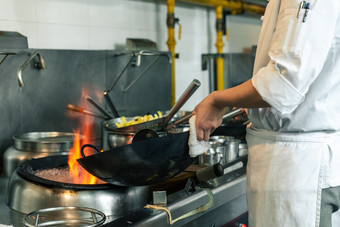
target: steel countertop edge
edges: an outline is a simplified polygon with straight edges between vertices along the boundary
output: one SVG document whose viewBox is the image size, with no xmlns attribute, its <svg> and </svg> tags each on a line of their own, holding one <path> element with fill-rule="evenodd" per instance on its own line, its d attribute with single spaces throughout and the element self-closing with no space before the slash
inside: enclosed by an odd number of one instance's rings
<svg viewBox="0 0 340 227">
<path fill-rule="evenodd" d="M 204 189 L 204 185 L 211 190 L 214 200 L 214 205 L 209 209 L 201 213 L 199 213 L 181 220 L 171 225 L 169 224 L 168 217 L 165 211 L 149 209 L 145 208 L 132 212 L 121 218 L 103 225 L 106 227 L 117 226 L 121 227 L 126 226 L 153 227 L 158 226 L 206 226 L 202 222 L 207 221 L 210 226 L 218 226 L 218 224 L 222 225 L 247 212 L 246 197 L 246 182 L 245 167 L 232 172 L 231 174 L 237 174 L 241 175 L 228 182 L 229 174 L 211 180 L 209 185 L 205 184 L 197 191 L 185 197 L 180 197 L 176 200 L 167 204 L 167 207 L 172 215 L 172 219 L 175 219 L 187 213 L 208 202 L 209 199 L 208 194 Z M 224 220 L 214 220 L 214 218 L 205 218 L 210 213 L 224 213 Z M 219 222 L 219 221 L 223 223 L 210 223 L 213 222 Z"/>
</svg>

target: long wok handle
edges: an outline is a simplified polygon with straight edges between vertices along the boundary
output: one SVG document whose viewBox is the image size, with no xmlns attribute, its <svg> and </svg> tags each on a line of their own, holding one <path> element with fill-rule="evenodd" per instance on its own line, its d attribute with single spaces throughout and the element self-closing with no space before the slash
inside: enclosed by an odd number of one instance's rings
<svg viewBox="0 0 340 227">
<path fill-rule="evenodd" d="M 164 121 L 164 125 L 167 125 L 172 118 L 185 103 L 192 95 L 198 88 L 201 84 L 197 79 L 194 79 L 182 95 L 171 109 L 167 116 L 165 117 Z"/>
<path fill-rule="evenodd" d="M 223 118 L 224 120 L 227 119 L 237 116 L 244 113 L 243 109 L 241 108 L 237 109 L 236 109 L 224 115 Z M 175 126 L 179 124 L 183 123 L 189 120 L 192 115 L 192 113 L 191 113 L 187 115 L 182 117 L 179 119 L 173 122 L 174 127 Z"/>
<path fill-rule="evenodd" d="M 224 121 L 225 119 L 229 119 L 233 117 L 237 116 L 244 113 L 244 110 L 242 108 L 238 108 L 238 109 L 233 110 L 224 115 L 223 117 Z"/>
</svg>

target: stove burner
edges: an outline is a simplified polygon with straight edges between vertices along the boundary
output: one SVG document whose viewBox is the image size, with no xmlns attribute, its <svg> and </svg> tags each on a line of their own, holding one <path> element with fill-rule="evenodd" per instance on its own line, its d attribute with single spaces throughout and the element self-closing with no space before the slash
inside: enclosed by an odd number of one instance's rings
<svg viewBox="0 0 340 227">
<path fill-rule="evenodd" d="M 151 196 L 150 188 L 148 186 L 132 187 L 127 187 L 117 186 L 105 183 L 103 184 L 76 184 L 56 181 L 45 179 L 34 174 L 38 171 L 49 170 L 55 168 L 63 168 L 67 167 L 68 155 L 62 155 L 60 156 L 53 156 L 29 160 L 21 164 L 11 176 L 8 185 L 6 204 L 11 208 L 22 213 L 27 214 L 41 209 L 57 207 L 83 207 L 95 209 L 102 212 L 106 215 L 111 215 L 115 217 L 119 217 L 131 211 L 142 207 L 149 203 Z"/>
<path fill-rule="evenodd" d="M 51 187 L 55 187 L 69 189 L 93 189 L 118 188 L 119 186 L 110 185 L 105 182 L 100 180 L 100 182 L 96 184 L 79 184 L 75 183 L 68 177 L 69 173 L 67 163 L 68 159 L 68 155 L 61 155 L 59 156 L 52 156 L 43 158 L 35 159 L 30 160 L 23 163 L 17 168 L 17 173 L 22 177 L 32 182 L 46 186 Z M 48 173 L 54 173 L 54 177 L 53 175 L 48 176 Z M 61 175 L 55 175 L 55 174 L 61 173 Z"/>
<path fill-rule="evenodd" d="M 79 165 L 77 177 L 74 177 L 71 172 L 69 166 L 61 166 L 55 168 L 40 170 L 35 171 L 34 174 L 35 175 L 42 178 L 52 181 L 54 181 L 72 184 L 82 184 L 81 181 L 85 176 L 88 173 L 80 166 Z M 107 183 L 103 181 L 97 178 L 96 177 L 96 182 L 93 184 L 105 184 Z"/>
</svg>

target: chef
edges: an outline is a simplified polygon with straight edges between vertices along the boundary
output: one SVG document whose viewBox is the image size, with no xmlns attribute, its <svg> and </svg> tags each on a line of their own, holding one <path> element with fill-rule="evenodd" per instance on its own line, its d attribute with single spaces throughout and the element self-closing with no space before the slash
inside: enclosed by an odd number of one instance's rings
<svg viewBox="0 0 340 227">
<path fill-rule="evenodd" d="M 207 141 L 210 135 L 221 123 L 226 107 L 245 107 L 251 123 L 247 128 L 247 141 L 249 151 L 247 169 L 247 200 L 249 212 L 249 226 L 254 227 L 274 226 L 291 227 L 331 226 L 331 215 L 339 208 L 340 200 L 340 12 L 340 0 L 270 0 L 262 18 L 263 23 L 257 48 L 253 77 L 241 85 L 221 91 L 214 91 L 199 103 L 194 109 L 197 139 Z"/>
</svg>

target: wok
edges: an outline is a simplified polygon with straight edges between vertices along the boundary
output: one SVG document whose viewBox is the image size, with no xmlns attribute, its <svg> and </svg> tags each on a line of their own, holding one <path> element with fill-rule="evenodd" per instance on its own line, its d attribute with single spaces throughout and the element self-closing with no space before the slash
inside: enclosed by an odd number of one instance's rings
<svg viewBox="0 0 340 227">
<path fill-rule="evenodd" d="M 89 144 L 84 145 L 81 150 L 82 158 L 77 160 L 80 165 L 91 174 L 102 180 L 111 184 L 122 186 L 136 186 L 157 184 L 166 180 L 185 170 L 195 159 L 189 156 L 189 150 L 188 141 L 190 132 L 184 132 L 176 134 L 172 134 L 162 137 L 157 137 L 134 142 L 134 143 L 118 147 L 102 152 L 93 145 Z M 237 109 L 223 116 L 224 119 L 236 116 L 237 115 L 243 113 L 243 109 Z M 94 148 L 98 153 L 86 157 L 84 152 L 85 148 Z"/>
<path fill-rule="evenodd" d="M 158 131 L 164 128 L 169 122 L 172 118 L 185 103 L 197 89 L 200 85 L 201 84 L 199 80 L 194 79 L 178 100 L 170 110 L 168 114 L 163 117 L 153 120 L 136 124 L 118 128 L 115 123 L 120 121 L 120 119 L 115 118 L 104 122 L 104 127 L 109 131 L 120 133 L 131 133 L 136 132 L 143 129 L 151 129 L 157 131 Z"/>
<path fill-rule="evenodd" d="M 150 185 L 162 182 L 170 178 L 183 171 L 195 160 L 189 156 L 189 149 L 188 144 L 189 132 L 185 132 L 183 133 L 175 134 L 157 138 L 153 138 L 136 142 L 109 150 L 101 152 L 95 147 L 93 145 L 87 144 L 82 147 L 81 152 L 83 157 L 77 160 L 80 165 L 90 173 L 98 178 L 111 184 L 122 186 L 131 186 Z M 84 155 L 84 150 L 88 148 L 95 148 L 98 153 L 88 156 Z"/>
</svg>

